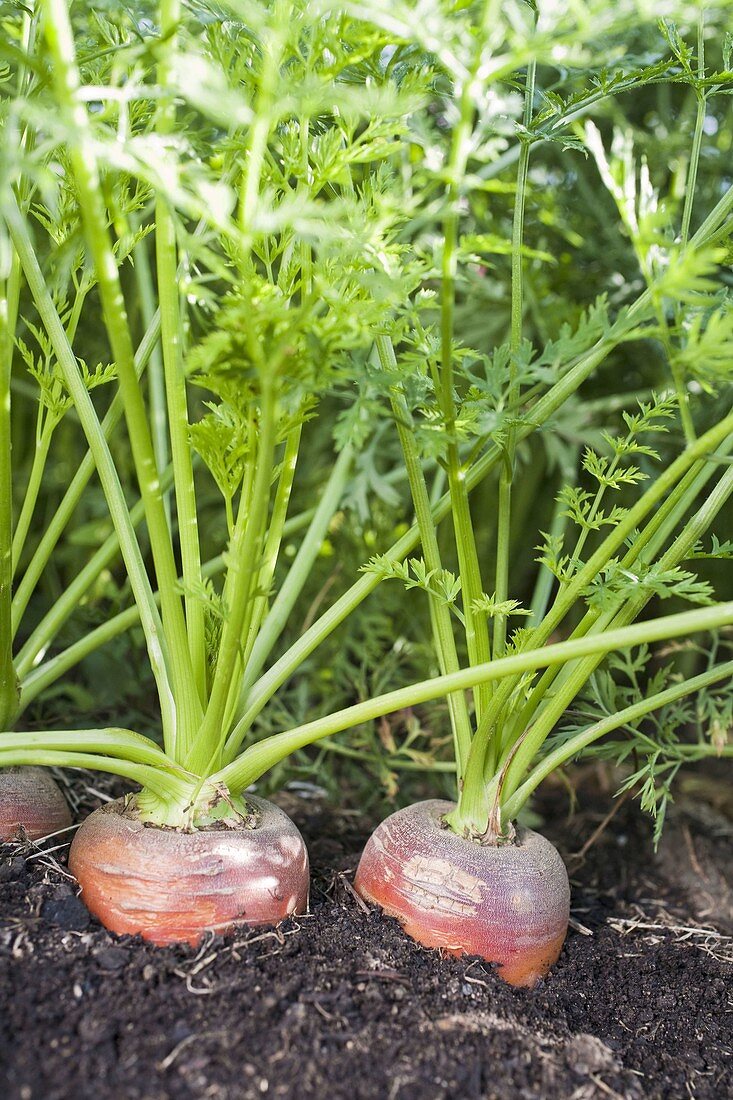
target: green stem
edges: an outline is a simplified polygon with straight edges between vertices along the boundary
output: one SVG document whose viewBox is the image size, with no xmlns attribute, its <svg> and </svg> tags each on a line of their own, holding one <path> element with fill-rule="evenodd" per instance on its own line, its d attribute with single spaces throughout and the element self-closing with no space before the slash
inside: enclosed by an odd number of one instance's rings
<svg viewBox="0 0 733 1100">
<path fill-rule="evenodd" d="M 549 753 L 532 769 L 527 778 L 511 796 L 502 801 L 502 817 L 505 823 L 514 820 L 536 788 L 555 770 L 579 755 L 587 747 L 608 733 L 639 721 L 652 712 L 695 692 L 703 690 L 715 683 L 733 676 L 733 660 L 644 699 L 595 723 L 582 732 L 574 735 Z M 711 755 L 720 755 L 720 751 L 713 746 L 689 746 L 696 749 L 709 748 Z"/>
<path fill-rule="evenodd" d="M 365 574 L 335 602 L 261 678 L 252 690 L 247 711 L 238 722 L 234 732 L 249 728 L 278 689 L 302 663 L 379 585 L 381 579 L 374 574 Z M 518 428 L 517 443 L 521 442 L 539 428 L 567 401 L 619 343 L 627 330 L 623 328 L 614 335 L 605 337 L 579 359 L 530 409 L 530 422 Z M 692 237 L 689 247 L 701 247 L 713 238 L 733 210 L 733 187 L 730 187 Z M 466 471 L 466 492 L 472 491 L 499 462 L 501 451 L 493 446 Z M 388 561 L 400 562 L 419 545 L 420 537 L 416 524 L 383 555 Z M 650 295 L 648 289 L 640 295 L 630 308 L 628 314 L 629 322 L 643 318 L 650 310 Z M 437 524 L 452 511 L 450 495 L 445 494 L 432 510 L 433 521 Z"/>
<path fill-rule="evenodd" d="M 184 783 L 162 770 L 159 765 L 150 766 L 115 757 L 80 752 L 22 748 L 14 750 L 5 748 L 0 743 L 0 768 L 31 765 L 66 768 L 76 768 L 101 771 L 118 775 L 138 783 L 155 794 L 166 803 L 186 803 L 192 789 L 190 782 Z"/>
<path fill-rule="evenodd" d="M 200 598 L 201 578 L 201 564 L 197 509 L 190 443 L 186 388 L 180 341 L 181 327 L 176 276 L 175 235 L 172 216 L 164 200 L 160 199 L 157 206 L 158 290 L 160 303 L 163 358 L 174 476 L 175 493 L 185 598 L 185 623 L 195 684 L 202 706 L 205 702 L 206 682 L 206 662 L 204 616 L 204 606 Z"/>
<path fill-rule="evenodd" d="M 13 663 L 11 614 L 13 573 L 12 534 L 12 451 L 11 428 L 11 394 L 10 390 L 14 340 L 20 284 L 20 266 L 15 252 L 12 257 L 9 278 L 0 284 L 0 729 L 6 729 L 18 705 L 18 685 Z"/>
<path fill-rule="evenodd" d="M 202 579 L 197 509 L 190 442 L 186 387 L 181 341 L 182 325 L 177 270 L 177 246 L 173 211 L 165 196 L 159 194 L 156 203 L 156 231 L 157 286 L 161 320 L 161 339 L 179 533 L 185 605 L 185 623 L 194 681 L 202 709 L 206 702 L 206 679 L 207 667 L 203 602 L 200 597 Z M 169 86 L 176 46 L 175 33 L 180 17 L 180 0 L 160 0 L 161 40 L 159 47 L 158 84 L 163 89 Z M 175 101 L 167 95 L 160 103 L 157 115 L 157 131 L 163 140 L 175 130 L 176 120 Z M 192 729 L 183 749 L 187 749 L 193 734 Z"/>
<path fill-rule="evenodd" d="M 659 330 L 659 336 L 671 373 L 680 412 L 680 418 L 687 444 L 694 442 L 696 434 L 689 403 L 689 396 L 685 382 L 684 368 L 678 363 L 663 302 L 657 292 L 653 290 L 652 297 Z M 646 264 L 642 267 L 646 274 Z"/>
<path fill-rule="evenodd" d="M 532 615 L 526 619 L 526 626 L 535 627 L 540 623 L 546 613 L 552 589 L 556 579 L 550 569 L 540 564 L 530 605 Z M 555 504 L 549 533 L 551 541 L 562 536 L 568 523 L 565 503 L 559 498 Z M 563 461 L 560 474 L 560 485 L 574 485 L 577 479 L 579 459 L 579 447 L 575 446 L 571 460 Z"/>
<path fill-rule="evenodd" d="M 621 562 L 621 569 L 633 569 L 636 561 L 644 554 L 647 559 L 653 560 L 689 509 L 697 502 L 704 485 L 714 473 L 713 463 L 702 462 L 694 466 L 667 498 L 637 537 Z M 539 706 L 549 698 L 551 685 L 562 680 L 562 670 L 548 668 L 530 692 L 524 705 L 513 713 L 505 728 L 505 734 L 502 738 L 502 750 L 512 745 L 532 721 Z M 589 609 L 572 632 L 571 638 L 582 638 L 591 632 L 605 629 L 623 606 L 623 602 L 614 604 L 610 610 L 602 615 Z M 486 768 L 485 773 L 490 779 L 494 769 Z"/>
<path fill-rule="evenodd" d="M 105 437 L 83 380 L 75 357 L 49 292 L 29 238 L 27 227 L 18 206 L 9 201 L 6 205 L 5 218 L 37 310 L 48 335 L 68 389 L 75 403 L 106 497 L 136 602 L 139 608 L 151 663 L 161 701 L 164 736 L 175 739 L 175 711 L 168 678 L 167 656 L 160 620 L 124 495 Z"/>
<path fill-rule="evenodd" d="M 263 375 L 257 463 L 250 500 L 241 497 L 237 519 L 229 550 L 229 562 L 225 595 L 228 604 L 209 702 L 202 725 L 191 751 L 187 766 L 204 776 L 220 755 L 228 733 L 225 722 L 233 675 L 241 652 L 242 641 L 247 635 L 252 606 L 252 599 L 261 560 L 259 553 L 267 517 L 276 438 L 276 403 L 272 378 Z"/>
<path fill-rule="evenodd" d="M 353 449 L 347 444 L 338 457 L 307 531 L 286 578 L 257 635 L 246 663 L 239 698 L 238 715 L 246 711 L 247 695 L 260 672 L 272 649 L 288 621 L 296 602 L 310 574 L 332 519 L 340 503 L 353 464 Z M 236 739 L 231 735 L 226 744 L 224 758 L 226 763 L 235 755 L 247 731 L 240 730 Z"/>
<path fill-rule="evenodd" d="M 519 400 L 518 360 L 522 339 L 523 299 L 523 269 L 522 250 L 529 164 L 531 144 L 522 138 L 517 171 L 517 180 L 512 233 L 511 280 L 511 309 L 509 405 L 515 407 Z M 502 603 L 508 600 L 512 494 L 516 448 L 516 425 L 510 424 L 507 434 L 505 458 L 501 468 L 499 483 L 495 592 L 497 602 Z M 528 130 L 532 119 L 536 70 L 535 62 L 531 61 L 527 69 L 525 87 L 523 125 Z M 507 616 L 498 613 L 494 618 L 493 637 L 493 657 L 501 657 L 506 649 Z"/>
<path fill-rule="evenodd" d="M 94 457 L 89 450 L 85 455 L 53 516 L 47 525 L 13 597 L 12 611 L 13 617 L 13 635 L 15 636 L 29 601 L 54 550 L 73 514 L 95 469 Z M 146 366 L 159 335 L 159 315 L 155 313 L 138 349 L 135 360 L 138 377 Z M 121 397 L 116 393 L 101 424 L 101 430 L 105 439 L 109 440 L 123 413 Z"/>
<path fill-rule="evenodd" d="M 620 464 L 620 456 L 616 455 L 611 462 L 604 479 L 599 485 L 594 498 L 586 515 L 584 525 L 578 535 L 575 545 L 572 549 L 566 575 L 560 583 L 560 590 L 565 590 L 578 566 L 586 543 L 593 529 L 594 522 L 605 497 L 610 479 L 615 475 Z M 626 442 L 631 441 L 631 433 L 628 434 Z"/>
<path fill-rule="evenodd" d="M 140 612 L 138 606 L 134 605 L 105 622 L 59 653 L 28 671 L 23 677 L 17 714 L 22 714 L 35 699 L 69 670 L 77 666 L 84 658 L 121 634 L 125 633 L 140 622 Z"/>
<path fill-rule="evenodd" d="M 211 776 L 211 782 L 224 782 L 235 794 L 257 780 L 269 769 L 293 752 L 326 737 L 390 713 L 460 691 L 470 690 L 478 681 L 493 681 L 595 654 L 601 654 L 698 632 L 715 630 L 733 624 L 733 601 L 709 607 L 653 619 L 598 636 L 554 644 L 428 680 L 378 696 L 293 729 L 270 737 L 249 747 L 237 760 Z"/>
<path fill-rule="evenodd" d="M 83 494 L 85 488 L 95 469 L 92 454 L 87 452 L 63 497 L 53 517 L 49 521 L 13 598 L 13 631 L 14 637 L 26 608 L 40 577 Z M 145 316 L 146 330 L 135 355 L 135 367 L 138 379 L 155 353 L 160 335 L 160 313 L 157 309 L 153 312 L 147 311 L 144 304 L 152 297 L 152 284 L 148 287 L 143 274 L 141 299 Z M 167 452 L 167 447 L 159 451 L 161 430 L 158 412 L 160 403 L 155 396 L 155 371 L 153 371 L 151 390 L 152 417 L 156 444 L 156 462 L 162 470 L 169 464 L 161 460 Z M 123 413 L 122 397 L 117 392 L 101 424 L 105 439 L 109 439 Z M 136 263 L 136 274 L 146 273 L 149 278 L 149 266 L 146 255 L 143 263 Z M 90 279 L 78 295 L 75 304 L 81 301 L 92 285 Z M 194 232 L 195 239 L 203 233 L 205 226 L 201 221 Z M 163 408 L 163 432 L 165 433 L 165 409 Z M 163 407 L 166 399 L 161 390 Z M 159 370 L 162 376 L 162 361 Z"/>
<path fill-rule="evenodd" d="M 13 570 L 15 575 L 23 551 L 42 483 L 55 423 L 48 416 L 44 421 L 39 438 L 37 438 L 30 472 L 22 507 L 16 526 L 13 538 L 12 550 Z"/>
<path fill-rule="evenodd" d="M 20 697 L 19 684 L 13 661 L 12 590 L 14 579 L 13 554 L 13 486 L 11 412 L 11 386 L 13 358 L 21 284 L 21 263 L 16 249 L 11 247 L 9 277 L 0 281 L 0 730 L 6 730 L 16 714 Z M 32 0 L 23 11 L 21 47 L 27 57 L 34 41 L 35 25 Z M 17 89 L 18 95 L 22 96 L 31 78 L 27 64 L 19 66 Z M 30 142 L 30 129 L 25 128 L 21 138 L 21 149 L 25 150 Z M 27 184 L 21 184 L 21 202 L 27 203 Z"/>
<path fill-rule="evenodd" d="M 368 762 L 380 769 L 386 767 L 392 770 L 447 773 L 455 776 L 456 766 L 453 761 L 439 761 L 426 754 L 425 761 L 388 757 L 374 753 L 367 753 L 360 749 L 356 749 L 336 741 L 323 740 L 319 746 L 319 752 L 329 752 L 359 761 L 363 764 Z M 309 767 L 308 774 L 313 774 Z"/>
<path fill-rule="evenodd" d="M 150 739 L 128 729 L 112 727 L 98 729 L 3 732 L 0 742 L 0 750 L 17 751 L 25 749 L 36 751 L 41 750 L 103 754 L 162 769 L 166 771 L 183 774 L 178 766 Z"/>
<path fill-rule="evenodd" d="M 662 473 L 636 504 L 630 508 L 589 559 L 578 571 L 566 587 L 559 591 L 552 606 L 539 625 L 532 630 L 525 643 L 534 647 L 544 644 L 586 589 L 626 540 L 655 508 L 661 505 L 666 495 L 674 492 L 696 462 L 710 455 L 733 430 L 733 412 L 726 417 L 690 446 L 669 466 Z M 474 747 L 490 737 L 492 723 L 496 723 L 498 702 L 492 699 L 495 706 L 485 719 L 474 740 Z"/>
<path fill-rule="evenodd" d="M 446 436 L 446 460 L 449 492 L 461 583 L 462 605 L 469 663 L 481 664 L 490 658 L 488 625 L 485 617 L 474 609 L 483 592 L 483 583 L 465 479 L 465 470 L 461 462 L 456 435 L 456 409 L 454 393 L 453 349 L 458 237 L 461 193 L 471 148 L 476 92 L 481 86 L 480 68 L 488 21 L 494 5 L 484 2 L 477 38 L 475 54 L 459 98 L 459 121 L 454 129 L 447 171 L 446 213 L 444 217 L 440 298 L 441 354 L 438 384 L 438 395 Z M 474 704 L 479 719 L 489 701 L 488 685 L 480 684 L 474 692 Z M 454 735 L 458 742 L 464 735 L 455 730 L 454 714 Z M 460 714 L 461 727 L 466 724 Z M 459 765 L 459 778 L 463 770 Z"/>
<path fill-rule="evenodd" d="M 246 636 L 243 640 L 242 650 L 231 683 L 223 725 L 229 731 L 246 692 L 247 670 L 252 651 L 257 641 L 269 600 L 294 479 L 302 431 L 302 421 L 289 431 L 286 440 L 271 517 L 262 551 L 259 573 L 252 597 L 252 604 Z M 230 524 L 230 535 L 234 527 Z"/>
<path fill-rule="evenodd" d="M 272 122 L 272 104 L 278 90 L 278 80 L 285 36 L 289 29 L 289 14 L 286 5 L 279 0 L 275 0 L 270 10 L 271 18 L 264 44 L 261 70 L 259 77 L 256 100 L 253 110 L 253 121 L 249 131 L 249 147 L 244 161 L 245 167 L 239 213 L 240 225 L 248 240 L 252 240 L 252 227 L 258 211 L 260 181 Z"/>
<path fill-rule="evenodd" d="M 379 585 L 381 578 L 374 573 L 365 573 L 319 618 L 261 678 L 251 692 L 247 711 L 238 722 L 233 735 L 249 728 L 278 689 L 302 663 Z M 601 341 L 575 364 L 531 409 L 531 421 L 518 430 L 518 441 L 527 438 L 554 414 L 616 346 L 616 341 L 609 338 Z M 501 458 L 501 451 L 495 444 L 466 471 L 465 484 L 468 493 L 484 480 Z M 390 562 L 400 562 L 420 544 L 420 529 L 415 523 L 383 556 Z M 451 496 L 446 492 L 431 510 L 433 523 L 437 524 L 451 513 Z M 640 312 L 648 305 L 648 295 L 643 294 L 634 307 Z"/>
<path fill-rule="evenodd" d="M 590 583 L 629 535 L 684 475 L 697 459 L 704 457 L 708 450 L 713 450 L 733 430 L 733 413 L 698 440 L 661 474 L 654 484 L 625 516 L 565 589 L 559 593 L 550 611 L 539 626 L 533 630 L 526 640 L 525 645 L 537 647 L 546 641 Z M 497 749 L 489 756 L 487 750 L 492 738 L 498 743 L 497 730 L 501 712 L 517 686 L 517 681 L 503 685 L 492 700 L 492 706 L 477 730 L 472 745 L 464 787 L 453 820 L 455 826 L 475 831 L 486 817 L 489 796 L 484 782 L 488 763 L 490 772 L 495 772 Z M 526 738 L 516 757 L 527 767 L 527 754 L 538 738 L 540 744 L 551 728 L 540 734 L 536 725 L 530 738 Z M 647 599 L 643 599 L 639 604 L 630 601 L 626 609 L 631 617 L 639 613 Z M 571 699 L 588 676 L 581 680 L 579 672 L 576 686 L 567 688 Z M 551 709 L 560 705 L 559 696 L 553 694 Z M 704 514 L 709 502 L 699 511 L 698 518 Z M 513 753 L 513 746 L 506 751 Z M 512 774 L 516 774 L 514 762 Z"/>
<path fill-rule="evenodd" d="M 438 575 L 443 569 L 435 526 L 432 518 L 428 492 L 413 432 L 411 415 L 402 392 L 392 389 L 391 399 L 412 496 L 424 559 L 428 572 Z M 429 593 L 429 606 L 435 648 L 442 674 L 457 672 L 459 665 L 450 608 L 444 600 Z M 460 786 L 471 743 L 472 729 L 466 700 L 463 692 L 447 696 L 454 741 L 458 780 Z M 385 337 L 377 337 L 379 356 L 388 360 L 394 357 L 391 342 Z"/>
<path fill-rule="evenodd" d="M 561 671 L 565 681 L 554 690 L 538 719 L 504 755 L 502 762 L 505 768 L 505 774 L 499 794 L 506 799 L 516 790 L 532 760 L 557 722 L 600 663 L 599 659 L 592 657 L 576 666 L 569 666 Z M 733 467 L 728 467 L 722 478 L 658 563 L 663 570 L 673 567 L 687 556 L 694 545 L 710 526 L 733 492 Z M 624 627 L 639 615 L 652 596 L 643 593 L 635 599 L 626 602 L 617 613 L 611 612 L 596 623 L 596 635 Z"/>
<path fill-rule="evenodd" d="M 729 437 L 721 446 L 711 460 L 698 462 L 679 483 L 638 535 L 620 563 L 622 568 L 630 570 L 643 555 L 646 560 L 654 560 L 688 511 L 696 505 L 706 484 L 716 471 L 715 459 L 725 460 L 733 446 L 733 437 Z M 502 741 L 502 749 L 512 744 L 530 723 L 539 706 L 548 695 L 550 687 L 558 677 L 558 669 L 548 669 L 533 688 L 526 702 L 520 710 L 514 713 L 508 725 L 507 735 Z M 597 612 L 588 610 L 573 632 L 572 637 L 584 636 L 591 630 L 604 629 L 623 605 L 618 603 L 608 616 L 599 617 Z M 726 481 L 722 481 L 714 491 L 713 498 L 726 491 Z M 695 537 L 701 537 L 706 528 L 704 526 Z M 705 518 L 707 526 L 713 520 Z M 682 560 L 681 556 L 671 564 Z"/>
<path fill-rule="evenodd" d="M 248 687 L 256 677 L 283 627 L 306 578 L 313 560 L 320 548 L 326 530 L 340 499 L 346 474 L 340 476 L 341 468 L 338 462 L 332 473 L 324 497 L 334 478 L 339 482 L 338 497 L 321 530 L 322 534 L 313 551 L 313 556 L 299 585 L 293 584 L 294 594 L 290 601 L 281 591 L 269 614 L 267 609 L 279 554 L 297 463 L 302 432 L 302 422 L 291 429 L 287 437 L 277 489 L 263 554 L 248 639 L 242 657 L 242 665 L 245 671 L 238 696 L 240 710 Z M 259 646 L 262 655 L 261 662 L 251 667 L 254 650 Z M 269 625 L 267 636 L 263 639 L 262 622 L 266 614 Z M 317 518 L 312 521 L 311 528 L 322 520 L 317 509 Z M 297 556 L 291 568 L 291 574 L 299 565 Z M 279 600 L 283 609 L 273 616 Z M 350 453 L 346 461 L 347 472 L 350 465 Z"/>
<path fill-rule="evenodd" d="M 698 460 L 708 458 L 733 430 L 733 412 L 729 412 L 723 419 L 686 449 L 678 458 L 662 471 L 654 483 L 627 512 L 590 558 L 578 571 L 567 587 L 560 593 L 540 626 L 532 632 L 531 645 L 542 644 L 560 624 L 573 605 L 616 552 L 640 525 L 688 473 Z"/>
<path fill-rule="evenodd" d="M 177 589 L 177 574 L 170 532 L 168 528 L 144 402 L 135 371 L 134 355 L 117 265 L 108 232 L 95 144 L 81 90 L 72 29 L 65 0 L 46 0 L 44 26 L 53 64 L 54 81 L 58 100 L 70 123 L 69 155 L 73 170 L 88 244 L 95 266 L 105 325 L 116 365 L 133 457 L 142 499 L 145 505 L 147 525 L 161 600 L 162 621 L 168 650 L 169 667 L 175 706 L 169 709 L 169 718 L 175 720 L 171 735 L 180 760 L 186 755 L 201 721 L 202 711 L 187 641 L 186 622 Z"/>
<path fill-rule="evenodd" d="M 697 103 L 696 120 L 688 170 L 685 186 L 685 195 L 681 227 L 681 245 L 683 249 L 687 246 L 695 195 L 695 189 L 703 136 L 707 100 L 703 84 L 694 88 Z M 655 294 L 655 307 L 660 327 L 662 344 L 669 363 L 675 388 L 678 398 L 681 420 L 686 438 L 688 442 L 695 438 L 695 429 L 689 405 L 689 396 L 685 382 L 684 368 L 677 361 L 663 304 Z M 698 74 L 702 82 L 704 78 L 704 9 L 700 9 L 698 25 Z"/>
<path fill-rule="evenodd" d="M 67 586 L 27 639 L 17 656 L 16 665 L 18 675 L 22 681 L 46 651 L 64 624 L 80 605 L 84 597 L 105 568 L 115 559 L 119 552 L 119 541 L 117 534 L 112 532 Z M 137 527 L 144 517 L 144 505 L 139 501 L 130 511 L 130 519 L 133 527 Z M 171 474 L 168 470 L 161 480 L 163 485 L 172 483 Z"/>
<path fill-rule="evenodd" d="M 69 670 L 77 665 L 90 654 L 140 622 L 139 607 L 135 604 L 105 622 L 62 651 L 35 667 L 24 676 L 21 687 L 21 696 L 17 714 L 22 713 L 34 699 Z M 224 569 L 224 561 L 221 554 L 203 565 L 203 577 L 213 576 Z M 291 519 L 286 525 L 284 534 L 296 533 L 312 516 L 308 511 Z"/>
<path fill-rule="evenodd" d="M 695 126 L 685 187 L 685 195 L 681 226 L 681 244 L 684 249 L 688 242 L 695 195 L 696 182 L 702 143 L 707 99 L 702 83 L 695 90 L 697 105 Z M 700 8 L 697 36 L 697 52 L 698 74 L 700 81 L 704 81 L 705 73 L 704 40 L 704 8 Z"/>
<path fill-rule="evenodd" d="M 151 352 L 147 375 L 150 410 L 151 431 L 157 467 L 159 471 L 166 469 L 170 462 L 170 455 L 163 361 L 160 345 L 157 341 Z M 160 329 L 160 315 L 155 303 L 155 291 L 146 240 L 142 240 L 135 249 L 135 260 L 134 267 L 142 319 L 147 331 L 156 317 L 158 332 Z M 171 526 L 170 499 L 167 493 L 163 499 L 169 526 Z"/>
</svg>

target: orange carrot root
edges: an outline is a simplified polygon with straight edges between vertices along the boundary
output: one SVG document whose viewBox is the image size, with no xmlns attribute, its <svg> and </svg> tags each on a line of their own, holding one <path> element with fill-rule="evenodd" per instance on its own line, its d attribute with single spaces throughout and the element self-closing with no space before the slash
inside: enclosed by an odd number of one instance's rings
<svg viewBox="0 0 733 1100">
<path fill-rule="evenodd" d="M 72 822 L 71 813 L 61 790 L 47 769 L 39 767 L 13 767 L 0 769 L 0 841 L 12 841 L 22 828 L 29 839 L 36 840 L 69 827 Z"/>
<path fill-rule="evenodd" d="M 282 810 L 267 801 L 247 796 L 259 816 L 256 828 L 216 826 L 190 832 L 144 824 L 120 799 L 91 814 L 76 835 L 70 851 L 69 866 L 82 888 L 82 898 L 92 913 L 111 931 L 121 934 L 138 934 L 158 945 L 187 942 L 195 946 L 207 931 L 222 933 L 236 927 L 275 925 L 290 915 L 307 910 L 309 882 L 308 854 L 299 831 Z"/>
<path fill-rule="evenodd" d="M 450 802 L 431 800 L 400 810 L 383 821 L 368 842 L 357 869 L 355 885 L 360 895 L 400 921 L 409 936 L 427 946 L 441 948 L 449 953 L 478 955 L 495 964 L 502 979 L 515 986 L 533 986 L 557 960 L 567 933 L 570 895 L 567 873 L 559 853 L 545 838 L 529 829 L 519 828 L 515 842 L 499 846 L 485 846 L 463 839 L 442 826 L 442 817 L 453 808 Z"/>
</svg>

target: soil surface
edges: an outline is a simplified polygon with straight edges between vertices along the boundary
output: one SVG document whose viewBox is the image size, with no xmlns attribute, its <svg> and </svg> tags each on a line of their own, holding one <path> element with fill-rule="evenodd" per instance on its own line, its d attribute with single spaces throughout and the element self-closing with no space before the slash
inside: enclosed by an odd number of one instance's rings
<svg viewBox="0 0 733 1100">
<path fill-rule="evenodd" d="M 649 825 L 627 801 L 583 854 L 613 804 L 605 794 L 586 792 L 577 811 L 569 821 L 557 791 L 537 807 L 546 820 L 543 829 L 567 858 L 573 889 L 573 925 L 559 963 L 532 992 L 511 990 L 480 960 L 444 958 L 409 941 L 395 922 L 357 902 L 350 883 L 370 823 L 355 812 L 336 815 L 318 803 L 285 796 L 281 802 L 297 821 L 309 845 L 314 876 L 310 914 L 272 930 L 207 941 L 198 949 L 156 949 L 133 938 L 115 938 L 90 918 L 65 867 L 65 836 L 36 845 L 5 845 L 0 866 L 0 1096 L 9 1100 L 200 1100 L 247 1100 L 264 1097 L 363 1100 L 471 1100 L 475 1098 L 593 1100 L 611 1097 L 722 1100 L 733 1095 L 733 827 L 725 811 L 679 802 L 658 855 L 652 853 Z M 71 780 L 70 792 L 79 816 L 119 789 L 95 776 Z"/>
</svg>

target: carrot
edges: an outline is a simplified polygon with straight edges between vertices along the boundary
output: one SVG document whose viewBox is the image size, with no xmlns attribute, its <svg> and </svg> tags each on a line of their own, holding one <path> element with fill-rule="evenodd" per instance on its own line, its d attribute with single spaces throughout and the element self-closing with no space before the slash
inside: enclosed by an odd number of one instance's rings
<svg viewBox="0 0 733 1100">
<path fill-rule="evenodd" d="M 113 802 L 89 816 L 77 834 L 69 854 L 69 868 L 81 886 L 81 895 L 92 913 L 113 932 L 139 934 L 156 945 L 183 943 L 196 945 L 206 932 L 224 933 L 241 926 L 275 925 L 294 913 L 304 913 L 308 904 L 308 855 L 302 837 L 289 817 L 269 801 L 247 797 L 252 818 L 238 827 L 220 824 L 187 832 L 143 823 L 135 810 L 134 800 Z"/>
<path fill-rule="evenodd" d="M 457 955 L 478 955 L 496 965 L 499 975 L 511 985 L 531 987 L 544 976 L 559 956 L 568 928 L 570 892 L 567 873 L 559 853 L 542 835 L 520 826 L 513 842 L 500 845 L 484 845 L 462 838 L 445 827 L 442 817 L 454 807 L 449 801 L 429 800 L 396 812 L 379 825 L 367 844 L 358 867 L 355 884 L 360 895 L 399 920 L 408 934 L 418 942 Z"/>
<path fill-rule="evenodd" d="M 45 768 L 32 767 L 13 767 L 0 770 L 0 840 L 7 841 L 14 839 L 21 828 L 29 839 L 35 840 L 67 828 L 71 825 L 71 814 L 61 790 Z"/>
<path fill-rule="evenodd" d="M 239 826 L 220 824 L 187 832 L 141 822 L 133 800 L 118 800 L 92 813 L 79 830 L 70 850 L 69 866 L 82 888 L 82 897 L 92 913 L 110 930 L 119 934 L 139 934 L 158 946 L 182 942 L 197 945 L 205 932 L 223 933 L 237 927 L 275 925 L 292 914 L 305 912 L 308 903 L 309 863 L 306 848 L 298 829 L 282 810 L 265 800 L 247 796 L 251 816 Z"/>
</svg>

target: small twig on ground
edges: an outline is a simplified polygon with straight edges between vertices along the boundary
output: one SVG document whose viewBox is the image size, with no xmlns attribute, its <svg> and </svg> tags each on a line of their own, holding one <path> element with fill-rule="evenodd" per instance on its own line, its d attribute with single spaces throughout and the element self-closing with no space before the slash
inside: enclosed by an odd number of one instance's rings
<svg viewBox="0 0 733 1100">
<path fill-rule="evenodd" d="M 357 904 L 360 909 L 367 915 L 370 911 L 369 907 L 356 891 L 353 886 L 349 881 L 345 874 L 342 871 L 337 877 L 346 890 Z"/>
<path fill-rule="evenodd" d="M 653 934 L 646 937 L 647 941 L 658 942 L 663 935 L 671 935 L 676 943 L 687 943 L 721 962 L 733 963 L 733 936 L 724 934 L 711 927 L 680 923 L 662 908 L 653 919 L 639 909 L 637 916 L 630 918 L 608 918 L 607 924 L 620 934 L 627 935 L 639 932 Z"/>
<path fill-rule="evenodd" d="M 618 812 L 631 794 L 631 788 L 615 801 L 610 810 L 605 816 L 579 851 L 568 856 L 568 862 L 572 861 L 574 865 L 578 866 L 582 863 L 587 853 L 605 831 Z"/>
</svg>

